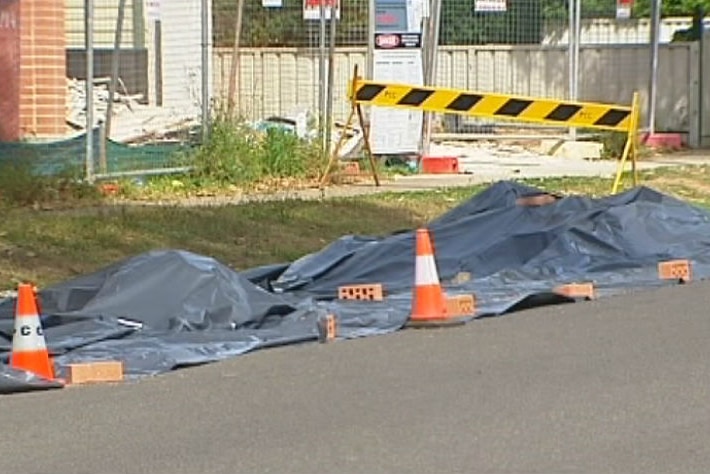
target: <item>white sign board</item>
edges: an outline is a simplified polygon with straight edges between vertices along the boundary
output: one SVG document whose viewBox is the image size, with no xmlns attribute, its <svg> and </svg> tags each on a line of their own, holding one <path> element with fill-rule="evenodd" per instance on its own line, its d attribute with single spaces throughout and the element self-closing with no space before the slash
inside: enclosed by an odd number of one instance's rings
<svg viewBox="0 0 710 474">
<path fill-rule="evenodd" d="M 631 13 L 633 4 L 632 0 L 617 0 L 616 17 L 617 19 L 621 19 L 625 20 L 631 18 Z"/>
<path fill-rule="evenodd" d="M 262 0 L 262 6 L 266 8 L 281 8 L 283 5 L 282 0 Z"/>
<path fill-rule="evenodd" d="M 161 0 L 145 0 L 145 8 L 146 16 L 149 21 L 161 21 Z"/>
<path fill-rule="evenodd" d="M 330 20 L 332 7 L 335 9 L 335 15 L 337 20 L 340 20 L 340 0 L 304 0 L 303 7 L 303 16 L 304 20 L 320 20 L 320 6 L 321 2 L 325 2 L 325 16 L 326 20 Z"/>
<path fill-rule="evenodd" d="M 374 51 L 373 78 L 378 81 L 401 83 L 415 85 L 423 85 L 422 53 L 419 43 L 420 35 L 396 34 L 381 34 L 376 36 L 376 47 Z M 419 152 L 423 121 L 423 111 L 379 107 L 373 106 L 371 110 L 371 126 L 370 137 L 371 147 L 374 154 L 394 155 Z M 412 42 L 408 44 L 408 38 L 417 38 L 416 45 Z"/>
<path fill-rule="evenodd" d="M 507 9 L 507 0 L 475 0 L 474 7 L 474 12 L 505 12 Z"/>
</svg>

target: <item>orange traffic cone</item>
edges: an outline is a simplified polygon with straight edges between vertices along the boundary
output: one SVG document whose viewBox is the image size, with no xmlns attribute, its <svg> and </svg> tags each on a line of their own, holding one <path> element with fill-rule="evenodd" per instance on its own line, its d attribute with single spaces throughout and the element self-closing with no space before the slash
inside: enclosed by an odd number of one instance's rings
<svg viewBox="0 0 710 474">
<path fill-rule="evenodd" d="M 466 318 L 452 317 L 447 314 L 446 298 L 441 286 L 436 265 L 433 248 L 428 229 L 418 229 L 416 233 L 415 282 L 413 293 L 412 311 L 407 325 L 412 327 L 445 326 L 464 323 Z"/>
<path fill-rule="evenodd" d="M 50 360 L 38 312 L 38 308 L 34 288 L 29 284 L 20 284 L 18 288 L 12 349 L 10 364 L 13 368 L 30 372 L 49 380 L 55 380 L 53 365 Z"/>
<path fill-rule="evenodd" d="M 412 308 L 410 319 L 416 321 L 440 320 L 445 318 L 445 300 L 438 276 L 431 240 L 427 229 L 417 229 L 416 236 L 415 277 Z"/>
</svg>

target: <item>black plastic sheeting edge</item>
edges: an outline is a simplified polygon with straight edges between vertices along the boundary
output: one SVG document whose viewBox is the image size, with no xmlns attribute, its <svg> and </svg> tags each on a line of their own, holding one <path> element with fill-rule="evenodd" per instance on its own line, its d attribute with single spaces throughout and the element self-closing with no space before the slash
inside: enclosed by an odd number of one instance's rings
<svg viewBox="0 0 710 474">
<path fill-rule="evenodd" d="M 65 376 L 66 364 L 99 360 L 122 360 L 129 378 L 160 374 L 181 367 L 227 359 L 257 349 L 318 340 L 318 322 L 328 314 L 336 315 L 340 340 L 392 332 L 401 329 L 408 320 L 414 272 L 414 231 L 380 237 L 344 236 L 322 250 L 292 262 L 259 267 L 237 272 L 211 258 L 181 250 L 157 250 L 141 254 L 92 273 L 41 290 L 42 321 L 49 350 L 53 355 L 59 378 Z M 691 261 L 694 279 L 705 279 L 710 271 L 710 214 L 704 210 L 644 187 L 600 199 L 573 197 L 520 200 L 546 194 L 541 190 L 509 182 L 498 182 L 430 223 L 428 227 L 433 238 L 440 279 L 448 295 L 475 293 L 477 299 L 476 318 L 496 316 L 531 307 L 573 301 L 551 292 L 557 285 L 574 282 L 593 282 L 600 297 L 675 283 L 658 280 L 657 262 L 678 258 Z M 61 387 L 61 383 L 42 380 L 7 366 L 11 348 L 15 300 L 0 301 L 0 394 Z M 388 296 L 381 303 L 336 300 L 338 286 L 359 283 L 383 283 Z"/>
</svg>

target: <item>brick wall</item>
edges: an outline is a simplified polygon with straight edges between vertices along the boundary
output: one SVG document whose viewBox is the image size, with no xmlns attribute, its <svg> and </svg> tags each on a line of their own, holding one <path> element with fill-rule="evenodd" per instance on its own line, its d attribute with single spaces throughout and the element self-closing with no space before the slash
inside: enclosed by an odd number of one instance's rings
<svg viewBox="0 0 710 474">
<path fill-rule="evenodd" d="M 20 126 L 23 137 L 46 137 L 63 135 L 66 130 L 65 118 L 66 98 L 66 52 L 64 0 L 22 0 L 21 21 L 21 56 L 20 75 L 21 79 L 20 100 Z"/>
<path fill-rule="evenodd" d="M 20 0 L 0 0 L 0 77 L 2 81 L 0 88 L 0 141 L 16 141 L 19 137 L 19 95 L 20 79 L 19 75 L 20 67 Z"/>
</svg>

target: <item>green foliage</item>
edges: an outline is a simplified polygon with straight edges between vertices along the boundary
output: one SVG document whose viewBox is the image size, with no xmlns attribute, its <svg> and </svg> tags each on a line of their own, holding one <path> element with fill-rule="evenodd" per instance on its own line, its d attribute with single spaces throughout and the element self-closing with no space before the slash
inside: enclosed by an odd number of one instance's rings
<svg viewBox="0 0 710 474">
<path fill-rule="evenodd" d="M 699 41 L 703 36 L 704 28 L 704 19 L 707 9 L 707 5 L 698 5 L 694 11 L 692 24 L 690 28 L 674 32 L 672 40 L 673 42 L 682 41 Z"/>
<path fill-rule="evenodd" d="M 710 0 L 663 0 L 662 5 L 662 16 L 666 17 L 675 16 L 690 16 L 695 12 L 698 7 L 704 7 L 705 11 L 710 11 Z M 582 0 L 581 15 L 584 18 L 616 18 L 616 0 Z M 543 4 L 544 17 L 549 20 L 556 19 L 561 21 L 566 19 L 568 15 L 567 6 L 568 2 L 565 0 L 542 0 Z M 635 0 L 633 5 L 632 18 L 649 18 L 651 11 L 651 0 Z"/>
<path fill-rule="evenodd" d="M 568 18 L 568 0 L 508 0 L 508 11 L 498 13 L 475 13 L 473 0 L 442 0 L 441 44 L 452 45 L 491 44 L 536 44 L 541 41 L 545 23 L 566 25 Z M 242 37 L 241 41 L 244 46 L 261 47 L 289 46 L 294 47 L 314 47 L 318 45 L 319 29 L 317 21 L 307 21 L 303 19 L 303 0 L 283 0 L 283 8 L 264 8 L 260 0 L 245 0 Z M 349 45 L 363 45 L 367 43 L 368 21 L 368 0 L 349 0 L 342 2 L 341 19 L 337 26 L 337 44 L 342 46 Z M 219 46 L 229 46 L 233 44 L 237 2 L 233 0 L 215 0 L 215 44 Z M 663 0 L 662 16 L 691 16 L 698 6 L 710 12 L 710 0 Z M 582 0 L 581 14 L 583 18 L 616 18 L 616 0 Z M 632 13 L 633 18 L 649 18 L 651 0 L 635 0 Z"/>
<path fill-rule="evenodd" d="M 583 18 L 614 18 L 616 14 L 616 0 L 582 0 L 580 13 Z M 543 7 L 546 19 L 551 20 L 555 20 L 565 24 L 569 16 L 567 0 L 543 0 Z"/>
<path fill-rule="evenodd" d="M 541 42 L 543 33 L 543 9 L 539 0 L 509 0 L 507 12 L 483 13 L 473 11 L 473 2 L 444 1 L 442 5 L 441 44 L 447 45 L 500 43 L 507 44 L 535 44 Z"/>
<path fill-rule="evenodd" d="M 662 3 L 662 16 L 666 17 L 673 16 L 692 16 L 698 7 L 702 7 L 706 11 L 710 11 L 710 0 L 664 0 Z M 636 0 L 633 9 L 633 13 L 635 17 L 649 17 L 651 9 L 651 0 Z"/>
<path fill-rule="evenodd" d="M 256 180 L 260 176 L 259 163 L 254 158 L 254 151 L 258 146 L 258 140 L 255 132 L 247 128 L 245 124 L 231 121 L 220 117 L 210 126 L 210 134 L 206 142 L 198 148 L 193 158 L 194 174 L 203 177 L 208 177 L 220 183 L 237 182 L 244 182 Z"/>
<path fill-rule="evenodd" d="M 265 132 L 256 130 L 244 121 L 231 119 L 223 113 L 211 124 L 210 135 L 205 143 L 198 148 L 194 156 L 192 177 L 193 181 L 218 185 L 245 185 L 267 180 L 283 178 L 310 179 L 317 178 L 325 166 L 325 160 L 316 141 L 312 142 L 298 137 L 291 131 L 279 128 L 269 128 Z"/>
<path fill-rule="evenodd" d="M 283 0 L 282 8 L 264 8 L 261 0 L 245 0 L 243 16 L 241 42 L 244 46 L 261 47 L 316 47 L 319 43 L 319 21 L 303 20 L 303 0 Z M 341 19 L 337 25 L 336 40 L 338 45 L 361 45 L 367 43 L 368 0 L 350 0 L 341 2 Z M 233 0 L 215 0 L 215 8 L 215 42 L 216 46 L 231 46 L 234 42 L 234 37 L 237 1 Z"/>
<path fill-rule="evenodd" d="M 97 201 L 100 197 L 97 189 L 82 180 L 78 171 L 68 169 L 58 175 L 46 176 L 38 174 L 34 171 L 30 160 L 15 160 L 0 165 L 0 205 L 12 207 L 53 205 L 58 203 L 68 204 L 78 201 L 86 200 Z"/>
<path fill-rule="evenodd" d="M 602 153 L 602 158 L 609 159 L 621 159 L 627 139 L 627 133 L 611 132 L 601 132 L 598 139 L 602 144 L 603 148 Z"/>
</svg>

